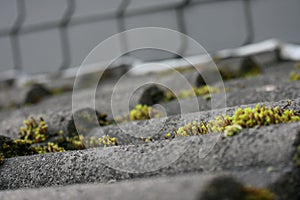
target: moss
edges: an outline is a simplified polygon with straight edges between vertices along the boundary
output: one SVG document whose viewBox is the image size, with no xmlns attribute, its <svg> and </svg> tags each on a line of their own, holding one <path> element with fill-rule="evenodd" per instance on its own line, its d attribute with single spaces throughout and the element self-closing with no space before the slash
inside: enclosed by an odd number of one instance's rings
<svg viewBox="0 0 300 200">
<path fill-rule="evenodd" d="M 160 111 L 151 107 L 146 105 L 138 104 L 135 108 L 130 111 L 129 115 L 124 116 L 115 118 L 115 121 L 121 123 L 121 122 L 134 121 L 141 120 L 145 120 L 153 118 L 158 118 L 162 117 L 163 113 Z"/>
<path fill-rule="evenodd" d="M 59 133 L 51 134 L 48 131 L 48 127 L 46 123 L 42 117 L 37 120 L 30 116 L 27 120 L 24 120 L 24 126 L 20 127 L 20 138 L 13 140 L 7 137 L 1 136 L 0 139 L 0 154 L 7 158 L 28 155 L 49 153 L 54 152 L 63 152 L 69 150 L 78 150 L 87 148 L 92 147 L 105 146 L 113 146 L 118 145 L 116 138 L 106 135 L 100 138 L 79 136 L 67 137 L 64 135 L 63 131 L 59 131 Z"/>
<path fill-rule="evenodd" d="M 225 127 L 224 134 L 226 137 L 230 137 L 235 135 L 241 132 L 242 131 L 242 127 L 240 125 L 236 124 L 232 125 L 230 125 Z"/>
<path fill-rule="evenodd" d="M 39 120 L 37 121 L 32 117 L 30 117 L 26 120 L 24 120 L 24 126 L 20 127 L 20 140 L 24 140 L 24 143 L 30 143 L 28 144 L 35 143 L 44 142 L 49 136 L 48 131 L 48 127 L 42 117 L 39 117 Z"/>
<path fill-rule="evenodd" d="M 204 187 L 203 191 L 200 195 L 199 199 L 204 200 L 217 200 L 221 199 L 240 200 L 275 200 L 275 194 L 265 188 L 248 187 L 243 185 L 243 184 L 232 177 L 228 176 L 221 176 L 213 179 Z"/>
<path fill-rule="evenodd" d="M 4 136 L 0 136 L 0 152 L 7 158 L 18 156 L 31 155 L 34 153 L 30 147 L 31 144 L 28 142 L 23 141 L 25 140 L 13 140 L 10 138 Z"/>
<path fill-rule="evenodd" d="M 300 69 L 300 62 L 299 62 L 295 64 L 294 67 L 296 69 Z"/>
<path fill-rule="evenodd" d="M 204 99 L 208 100 L 211 98 L 210 94 L 215 93 L 219 93 L 220 91 L 220 89 L 210 86 L 206 85 L 205 86 L 197 87 L 193 87 L 193 88 L 188 90 L 184 90 L 180 91 L 177 95 L 172 92 L 167 92 L 165 96 L 166 96 L 165 100 L 163 101 L 167 102 L 176 99 L 177 97 L 180 98 L 186 98 L 198 96 L 203 96 L 204 98 Z"/>
<path fill-rule="evenodd" d="M 4 163 L 5 159 L 5 158 L 3 154 L 3 153 L 0 152 L 0 165 L 2 165 Z"/>
<path fill-rule="evenodd" d="M 269 189 L 261 188 L 250 187 L 246 187 L 243 189 L 246 194 L 245 200 L 275 200 L 275 194 L 268 190 Z"/>
<path fill-rule="evenodd" d="M 63 152 L 66 150 L 62 147 L 59 147 L 58 144 L 56 144 L 52 142 L 48 142 L 47 145 L 43 146 L 39 146 L 33 147 L 34 151 L 38 154 L 42 154 L 56 152 Z"/>
<path fill-rule="evenodd" d="M 300 80 L 300 73 L 295 72 L 291 72 L 289 78 L 290 81 L 296 81 Z"/>
<path fill-rule="evenodd" d="M 175 132 L 174 136 L 177 137 L 185 137 L 194 135 L 198 135 L 207 134 L 209 132 L 209 128 L 208 124 L 204 122 L 198 123 L 195 120 L 193 123 L 189 123 L 184 126 L 179 128 L 176 132 L 176 129 Z M 168 135 L 172 135 L 171 133 L 167 133 L 166 136 Z"/>
<path fill-rule="evenodd" d="M 218 116 L 214 119 L 208 122 L 197 122 L 189 123 L 175 131 L 175 137 L 184 137 L 194 135 L 201 135 L 213 132 L 225 132 L 224 136 L 229 137 L 238 134 L 244 128 L 251 128 L 257 126 L 267 125 L 274 124 L 295 122 L 300 121 L 300 113 L 293 110 L 285 110 L 279 107 L 268 107 L 257 104 L 255 108 L 238 108 L 232 116 L 224 115 Z"/>
<path fill-rule="evenodd" d="M 53 95 L 57 95 L 64 94 L 62 93 L 68 92 L 73 90 L 73 88 L 69 86 L 61 86 L 63 87 L 58 87 L 50 89 L 51 94 Z"/>
<path fill-rule="evenodd" d="M 217 93 L 221 91 L 220 90 L 216 88 L 206 85 L 205 86 L 199 87 L 195 87 L 189 90 L 182 91 L 178 96 L 180 97 L 178 98 L 184 98 L 196 96 L 201 96 L 213 93 Z"/>
<path fill-rule="evenodd" d="M 114 137 L 110 137 L 109 135 L 106 135 L 102 136 L 103 137 L 97 139 L 94 137 L 89 138 L 89 141 L 87 141 L 88 146 L 90 147 L 105 146 L 103 147 L 113 146 L 117 146 L 118 144 L 117 139 Z"/>
<path fill-rule="evenodd" d="M 130 115 L 129 116 L 131 121 L 138 120 L 145 120 L 150 118 L 150 117 L 149 113 L 150 109 L 148 106 L 144 105 L 138 104 L 134 109 L 130 111 Z"/>
<path fill-rule="evenodd" d="M 154 139 L 149 136 L 148 137 L 144 138 L 146 137 L 141 137 L 141 140 L 147 143 L 150 142 L 154 141 Z"/>
</svg>

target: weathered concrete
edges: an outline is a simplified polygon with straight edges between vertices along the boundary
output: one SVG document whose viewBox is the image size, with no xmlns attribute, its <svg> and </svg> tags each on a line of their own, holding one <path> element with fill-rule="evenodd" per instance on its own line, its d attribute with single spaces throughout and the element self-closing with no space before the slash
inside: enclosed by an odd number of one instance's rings
<svg viewBox="0 0 300 200">
<path fill-rule="evenodd" d="M 300 126 L 299 122 L 298 123 L 266 126 L 258 129 L 245 129 L 237 136 L 223 140 L 222 141 L 219 134 L 214 134 L 198 137 L 179 138 L 175 139 L 135 145 L 104 148 L 91 149 L 80 151 L 70 151 L 62 153 L 57 153 L 24 157 L 19 157 L 8 159 L 0 168 L 0 183 L 1 189 L 14 189 L 28 187 L 36 187 L 60 185 L 66 185 L 78 183 L 100 182 L 106 183 L 112 180 L 120 180 L 151 176 L 176 175 L 189 172 L 208 172 L 228 170 L 238 170 L 247 169 L 252 166 L 259 167 L 271 167 L 281 173 L 291 170 L 293 165 L 292 159 L 294 151 L 293 143 L 298 133 Z"/>
</svg>

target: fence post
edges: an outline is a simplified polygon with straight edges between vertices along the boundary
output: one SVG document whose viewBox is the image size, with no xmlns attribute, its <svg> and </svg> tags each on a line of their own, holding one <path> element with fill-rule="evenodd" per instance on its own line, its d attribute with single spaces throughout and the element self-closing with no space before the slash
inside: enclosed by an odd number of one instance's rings
<svg viewBox="0 0 300 200">
<path fill-rule="evenodd" d="M 20 30 L 25 20 L 26 16 L 25 4 L 25 0 L 16 0 L 17 12 L 18 14 L 16 19 L 9 33 L 10 40 L 12 51 L 13 61 L 14 65 L 14 69 L 18 71 L 22 71 L 22 60 L 20 48 L 19 35 Z"/>
<path fill-rule="evenodd" d="M 65 69 L 69 67 L 70 67 L 71 60 L 70 45 L 68 29 L 68 26 L 73 15 L 75 11 L 76 7 L 75 0 L 68 0 L 67 3 L 67 7 L 61 20 L 58 28 L 59 28 L 61 44 L 62 54 L 62 59 L 63 59 L 60 67 L 59 70 Z"/>
<path fill-rule="evenodd" d="M 176 6 L 175 10 L 176 14 L 176 18 L 177 22 L 178 30 L 182 33 L 186 35 L 187 33 L 186 25 L 185 24 L 184 13 L 184 9 L 190 4 L 191 0 L 184 0 Z M 187 41 L 183 38 L 181 38 L 181 43 L 178 51 L 178 55 L 174 56 L 177 58 L 182 56 L 178 56 L 180 55 L 182 55 L 186 52 L 188 45 L 186 42 Z"/>
<path fill-rule="evenodd" d="M 243 2 L 244 6 L 245 22 L 246 27 L 247 31 L 247 35 L 245 40 L 243 44 L 241 45 L 246 45 L 252 43 L 254 40 L 254 28 L 252 12 L 250 2 L 250 0 L 244 0 Z"/>
<path fill-rule="evenodd" d="M 118 33 L 125 31 L 126 29 L 124 17 L 126 10 L 126 9 L 129 5 L 130 4 L 130 0 L 123 0 L 119 6 L 116 13 L 117 23 Z M 120 34 L 123 36 L 120 39 L 120 47 L 122 52 L 127 51 L 128 49 L 127 38 L 125 34 Z"/>
</svg>

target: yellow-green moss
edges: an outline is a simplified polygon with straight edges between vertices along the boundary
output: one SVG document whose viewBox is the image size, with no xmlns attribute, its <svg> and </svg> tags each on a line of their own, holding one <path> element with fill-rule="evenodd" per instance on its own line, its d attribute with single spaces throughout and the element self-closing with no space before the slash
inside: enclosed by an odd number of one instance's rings
<svg viewBox="0 0 300 200">
<path fill-rule="evenodd" d="M 115 120 L 118 122 L 134 121 L 141 120 L 145 120 L 153 118 L 158 118 L 162 117 L 162 112 L 158 111 L 160 110 L 155 109 L 150 106 L 138 104 L 135 108 L 130 111 L 129 115 L 128 115 L 121 117 L 116 118 Z"/>
<path fill-rule="evenodd" d="M 88 142 L 88 145 L 91 147 L 103 146 L 107 147 L 108 146 L 116 146 L 118 145 L 117 140 L 115 137 L 111 137 L 107 135 L 105 135 L 100 138 L 96 139 L 95 137 L 91 137 Z"/>
<path fill-rule="evenodd" d="M 205 86 L 199 87 L 195 87 L 189 90 L 185 90 L 179 93 L 178 97 L 181 98 L 186 98 L 196 96 L 201 96 L 209 94 L 216 93 L 220 92 L 221 91 L 217 88 L 206 85 Z"/>
<path fill-rule="evenodd" d="M 0 152 L 0 165 L 2 165 L 4 163 L 5 159 L 5 158 L 2 152 Z"/>
<path fill-rule="evenodd" d="M 245 200 L 275 200 L 275 194 L 268 190 L 269 189 L 260 188 L 250 187 L 246 187 L 245 186 L 244 191 L 246 194 Z"/>
<path fill-rule="evenodd" d="M 225 127 L 224 134 L 226 137 L 230 137 L 235 135 L 241 132 L 242 131 L 242 127 L 240 125 L 236 124 L 232 125 L 230 125 Z"/>
<path fill-rule="evenodd" d="M 151 107 L 150 107 L 146 105 L 144 105 L 138 104 L 134 109 L 130 111 L 130 115 L 129 116 L 131 121 L 139 120 L 143 120 L 150 119 L 150 117 Z"/>
<path fill-rule="evenodd" d="M 291 72 L 289 78 L 290 81 L 296 81 L 300 80 L 300 73 L 295 72 Z"/>
<path fill-rule="evenodd" d="M 214 132 L 224 132 L 225 136 L 229 137 L 239 133 L 243 128 L 251 128 L 257 126 L 274 124 L 295 122 L 300 120 L 300 114 L 295 112 L 294 110 L 285 110 L 279 107 L 268 107 L 257 104 L 255 108 L 238 108 L 232 116 L 224 115 L 218 116 L 214 119 L 208 122 L 203 122 L 199 123 L 197 122 L 189 123 L 175 131 L 175 137 L 182 137 L 194 135 L 200 135 L 209 133 Z M 167 134 L 165 137 L 167 138 Z"/>
<path fill-rule="evenodd" d="M 48 137 L 48 127 L 42 117 L 41 116 L 37 122 L 33 117 L 30 117 L 26 120 L 24 120 L 24 126 L 20 127 L 20 140 L 24 140 L 25 144 L 26 142 L 31 143 L 37 143 L 45 141 Z"/>
<path fill-rule="evenodd" d="M 7 138 L 3 143 L 0 154 L 7 158 L 11 157 L 28 155 L 49 153 L 52 152 L 62 152 L 68 150 L 78 150 L 87 148 L 92 147 L 105 146 L 113 146 L 118 145 L 116 137 L 111 137 L 107 135 L 99 138 L 91 137 L 85 137 L 81 135 L 72 137 L 66 137 L 62 131 L 60 131 L 56 134 L 49 134 L 47 124 L 41 116 L 37 121 L 32 117 L 30 117 L 26 120 L 24 120 L 24 126 L 20 127 L 20 137 L 14 140 Z M 47 141 L 51 138 L 51 142 Z M 5 155 L 2 154 L 4 151 Z"/>
<path fill-rule="evenodd" d="M 64 152 L 65 150 L 64 148 L 57 146 L 59 145 L 52 142 L 48 142 L 47 145 L 43 146 L 39 146 L 33 147 L 33 148 L 37 154 L 42 154 L 56 152 Z"/>
<path fill-rule="evenodd" d="M 210 86 L 206 85 L 204 86 L 198 87 L 194 87 L 188 90 L 184 90 L 180 91 L 177 95 L 172 92 L 166 92 L 165 97 L 165 102 L 167 102 L 173 100 L 177 98 L 181 99 L 182 98 L 186 98 L 198 96 L 202 96 L 207 100 L 211 99 L 210 94 L 215 93 L 219 93 L 220 91 L 220 89 Z"/>
</svg>

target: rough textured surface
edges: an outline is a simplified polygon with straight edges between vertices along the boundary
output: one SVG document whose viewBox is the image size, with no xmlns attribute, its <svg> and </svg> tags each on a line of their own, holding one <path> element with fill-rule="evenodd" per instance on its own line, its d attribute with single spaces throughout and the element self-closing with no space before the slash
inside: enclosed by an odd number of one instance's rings
<svg viewBox="0 0 300 200">
<path fill-rule="evenodd" d="M 172 175 L 190 172 L 206 172 L 219 171 L 233 169 L 245 169 L 250 166 L 263 167 L 271 166 L 275 169 L 281 171 L 287 170 L 290 162 L 290 167 L 292 167 L 293 143 L 297 134 L 296 131 L 300 126 L 299 122 L 285 125 L 277 125 L 262 127 L 256 130 L 246 129 L 240 134 L 235 137 L 228 138 L 222 141 L 219 134 L 213 134 L 202 137 L 179 138 L 168 141 L 159 141 L 151 143 L 137 145 L 103 148 L 83 150 L 84 151 L 71 151 L 63 153 L 58 153 L 8 159 L 0 168 L 1 183 L 0 183 L 1 189 L 14 189 L 26 187 L 36 187 L 58 185 L 65 185 L 77 183 L 100 182 L 108 182 L 111 180 L 120 180 L 157 175 Z"/>
<path fill-rule="evenodd" d="M 214 116 L 222 114 L 232 114 L 239 107 L 253 107 L 259 102 L 269 106 L 279 106 L 300 111 L 299 81 L 289 82 L 289 73 L 295 70 L 293 62 L 286 62 L 276 63 L 276 52 L 271 52 L 267 55 L 261 54 L 253 57 L 262 65 L 262 74 L 254 77 L 233 79 L 224 82 L 224 86 L 229 89 L 224 92 L 213 94 L 211 99 L 201 97 L 184 99 L 161 103 L 168 115 L 166 118 L 152 119 L 144 121 L 128 122 L 116 125 L 102 126 L 102 129 L 93 128 L 95 123 L 88 121 L 85 134 L 89 136 L 100 136 L 107 134 L 117 138 L 119 146 L 113 147 L 89 149 L 78 151 L 19 157 L 5 159 L 0 168 L 0 199 L 40 199 L 41 197 L 51 199 L 156 199 L 198 199 L 209 181 L 222 174 L 231 175 L 246 184 L 261 187 L 266 187 L 274 191 L 279 199 L 300 199 L 299 187 L 300 183 L 299 169 L 293 160 L 299 141 L 300 123 L 281 124 L 243 129 L 241 133 L 233 137 L 225 138 L 219 133 L 168 140 L 164 139 L 164 135 L 190 122 L 203 120 L 207 121 Z M 18 136 L 19 128 L 29 115 L 37 116 L 42 115 L 49 126 L 49 131 L 54 132 L 62 131 L 70 132 L 70 124 L 72 120 L 72 92 L 65 92 L 56 96 L 52 96 L 32 106 L 14 107 L 0 111 L 0 134 L 14 138 Z M 96 93 L 96 110 L 101 113 L 107 113 L 109 118 L 128 114 L 128 101 L 132 96 L 132 92 L 138 87 L 146 83 L 153 82 L 172 87 L 177 92 L 186 89 L 183 81 L 177 78 L 176 73 L 153 74 L 144 76 L 128 76 L 117 88 L 113 88 L 118 80 L 107 80 L 100 83 Z M 74 111 L 84 108 L 90 111 L 89 103 L 92 98 L 93 89 L 82 87 L 78 92 L 76 97 L 78 101 L 74 107 Z M 0 91 L 0 102 L 4 101 L 7 106 L 10 101 L 15 102 L 25 95 L 21 89 L 12 89 L 7 99 L 5 91 Z M 239 69 L 242 58 L 233 58 L 220 61 L 220 65 L 229 65 L 234 69 Z M 184 76 L 192 86 L 197 85 L 195 71 L 184 71 Z M 146 144 L 140 137 L 152 136 L 155 140 Z M 112 113 L 111 106 L 111 98 L 115 103 L 113 107 L 117 109 Z M 215 87 L 221 87 L 223 83 L 215 83 Z M 220 101 L 226 97 L 226 105 Z"/>
</svg>

